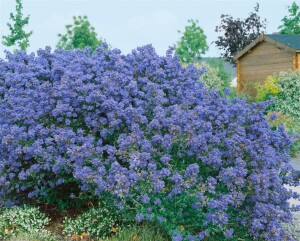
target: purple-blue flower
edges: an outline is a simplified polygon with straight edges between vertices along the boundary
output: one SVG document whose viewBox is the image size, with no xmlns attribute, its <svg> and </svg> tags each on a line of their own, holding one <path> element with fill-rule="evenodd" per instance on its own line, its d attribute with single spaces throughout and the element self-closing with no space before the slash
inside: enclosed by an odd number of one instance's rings
<svg viewBox="0 0 300 241">
<path fill-rule="evenodd" d="M 141 198 L 141 201 L 145 204 L 149 203 L 151 199 L 150 198 L 149 196 L 145 194 L 145 196 L 144 194 Z"/>
<path fill-rule="evenodd" d="M 139 213 L 135 215 L 137 216 L 135 218 L 137 222 L 141 222 L 142 221 L 144 217 L 143 218 L 143 214 Z"/>
</svg>

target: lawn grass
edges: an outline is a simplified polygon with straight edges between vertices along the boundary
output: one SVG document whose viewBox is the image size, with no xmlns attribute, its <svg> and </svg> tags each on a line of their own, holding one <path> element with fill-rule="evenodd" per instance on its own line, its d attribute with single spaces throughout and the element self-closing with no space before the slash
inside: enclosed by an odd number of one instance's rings
<svg viewBox="0 0 300 241">
<path fill-rule="evenodd" d="M 108 238 L 104 240 L 100 239 L 98 240 L 94 240 L 88 237 L 84 238 L 80 237 L 76 239 L 71 237 L 63 237 L 59 234 L 50 236 L 46 238 L 38 234 L 25 234 L 27 233 L 19 234 L 9 239 L 8 241 L 80 241 L 136 241 L 169 241 L 171 240 L 168 235 L 158 228 L 147 224 L 149 225 L 138 225 L 126 228 L 119 231 L 112 237 Z"/>
<path fill-rule="evenodd" d="M 168 241 L 170 240 L 167 235 L 162 231 L 155 227 L 153 227 L 149 225 L 145 225 L 141 226 L 137 226 L 131 227 L 127 229 L 122 230 L 113 237 L 109 238 L 105 241 L 121 241 L 119 240 L 126 241 Z"/>
</svg>

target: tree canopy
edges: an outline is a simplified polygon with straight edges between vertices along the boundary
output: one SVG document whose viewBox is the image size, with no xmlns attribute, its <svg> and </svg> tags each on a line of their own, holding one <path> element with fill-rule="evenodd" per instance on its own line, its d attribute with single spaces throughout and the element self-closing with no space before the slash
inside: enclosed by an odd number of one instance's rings
<svg viewBox="0 0 300 241">
<path fill-rule="evenodd" d="M 182 32 L 178 31 L 182 36 L 175 46 L 175 52 L 180 55 L 180 58 L 183 63 L 191 63 L 196 62 L 200 60 L 202 55 L 203 54 L 208 50 L 208 46 L 206 40 L 206 36 L 204 33 L 203 29 L 199 26 L 198 21 L 199 20 L 194 20 L 190 19 L 192 20 L 188 20 L 189 25 L 184 28 L 186 29 Z"/>
<path fill-rule="evenodd" d="M 300 34 L 300 6 L 295 3 L 297 2 L 293 2 L 291 6 L 288 7 L 288 9 L 289 15 L 284 17 L 281 21 L 282 21 L 282 25 L 279 26 L 280 34 Z"/>
<path fill-rule="evenodd" d="M 92 48 L 93 52 L 97 46 L 101 45 L 103 41 L 102 38 L 98 39 L 97 34 L 95 31 L 95 28 L 91 26 L 90 22 L 88 20 L 87 16 L 74 16 L 73 19 L 73 24 L 67 25 L 66 26 L 66 34 L 57 34 L 60 39 L 56 47 L 60 49 L 67 49 L 65 50 L 74 49 L 78 49 L 76 48 L 82 49 L 88 46 Z"/>
<path fill-rule="evenodd" d="M 6 36 L 3 36 L 3 42 L 2 40 L 3 45 L 10 47 L 13 46 L 18 46 L 18 48 L 22 50 L 26 50 L 29 45 L 29 38 L 32 34 L 33 32 L 31 31 L 27 33 L 24 29 L 25 26 L 28 25 L 30 16 L 29 15 L 23 19 L 23 15 L 22 11 L 23 9 L 22 0 L 16 0 L 16 13 L 10 13 L 10 19 L 11 19 L 13 23 L 7 23 L 8 28 L 9 26 L 10 34 Z"/>
<path fill-rule="evenodd" d="M 216 27 L 215 31 L 221 34 L 214 43 L 219 49 L 223 51 L 220 55 L 228 61 L 234 64 L 234 56 L 237 52 L 241 50 L 254 40 L 266 27 L 266 19 L 262 20 L 258 13 L 259 13 L 259 5 L 258 2 L 254 8 L 254 11 L 249 13 L 249 16 L 245 19 L 241 19 L 239 18 L 235 19 L 231 16 L 222 14 L 221 17 L 221 21 L 220 25 Z"/>
</svg>

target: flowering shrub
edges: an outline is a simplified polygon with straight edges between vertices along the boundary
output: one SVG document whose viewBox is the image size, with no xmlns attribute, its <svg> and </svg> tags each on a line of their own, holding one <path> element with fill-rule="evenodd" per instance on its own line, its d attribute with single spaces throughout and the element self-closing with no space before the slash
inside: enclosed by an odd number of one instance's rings
<svg viewBox="0 0 300 241">
<path fill-rule="evenodd" d="M 72 51 L 58 50 L 51 53 L 50 47 L 29 55 L 23 52 L 7 55 L 7 59 L 0 62 L 0 189 L 1 203 L 7 205 L 29 198 L 40 198 L 56 195 L 57 201 L 67 196 L 74 200 L 84 192 L 96 197 L 107 191 L 116 197 L 115 203 L 120 209 L 135 210 L 135 218 L 137 222 L 145 221 L 158 223 L 168 231 L 174 240 L 219 240 L 239 238 L 278 240 L 289 239 L 280 222 L 289 222 L 291 218 L 288 199 L 295 194 L 285 189 L 284 184 L 297 185 L 298 174 L 289 165 L 289 149 L 291 139 L 284 129 L 272 130 L 263 113 L 267 103 L 247 104 L 246 100 L 234 99 L 231 103 L 214 91 L 208 91 L 198 80 L 202 72 L 191 65 L 183 68 L 178 58 L 169 51 L 165 57 L 159 57 L 151 46 L 141 47 L 127 55 L 122 55 L 118 49 L 110 50 L 104 45 L 91 55 L 89 49 Z"/>
</svg>

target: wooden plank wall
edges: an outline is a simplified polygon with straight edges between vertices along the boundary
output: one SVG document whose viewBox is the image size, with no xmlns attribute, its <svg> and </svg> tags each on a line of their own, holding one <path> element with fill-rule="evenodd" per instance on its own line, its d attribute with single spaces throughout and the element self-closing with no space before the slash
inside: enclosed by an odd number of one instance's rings
<svg viewBox="0 0 300 241">
<path fill-rule="evenodd" d="M 241 90 L 244 86 L 248 86 L 254 83 L 260 82 L 261 83 L 265 81 L 266 77 L 276 72 L 289 70 L 294 68 L 293 62 L 295 53 L 292 53 L 278 48 L 273 45 L 266 42 L 262 42 L 256 46 L 243 56 L 239 60 L 239 79 Z"/>
<path fill-rule="evenodd" d="M 240 75 L 240 60 L 238 60 L 236 61 L 237 75 L 237 91 L 239 92 L 241 91 L 243 87 L 242 86 Z"/>
</svg>

